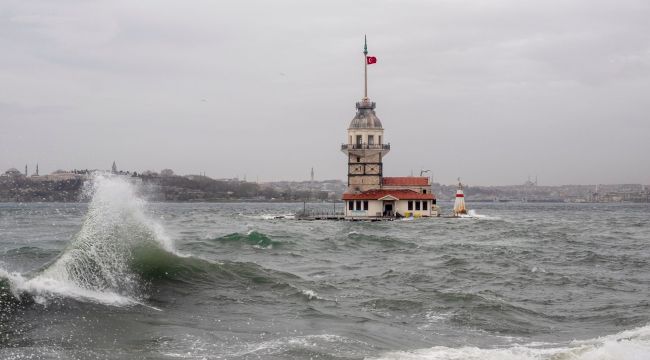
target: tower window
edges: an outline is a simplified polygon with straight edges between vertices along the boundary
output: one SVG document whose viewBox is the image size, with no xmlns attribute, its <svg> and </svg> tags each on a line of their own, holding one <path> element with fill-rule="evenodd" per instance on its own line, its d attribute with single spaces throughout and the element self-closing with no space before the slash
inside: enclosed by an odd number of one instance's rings
<svg viewBox="0 0 650 360">
<path fill-rule="evenodd" d="M 427 190 L 425 189 L 423 189 L 423 194 L 427 194 Z"/>
<path fill-rule="evenodd" d="M 357 158 L 357 162 L 360 162 L 361 161 L 361 157 L 357 156 L 356 160 Z"/>
<path fill-rule="evenodd" d="M 361 145 L 362 143 L 362 135 L 357 135 L 356 138 L 356 143 L 357 145 Z"/>
<path fill-rule="evenodd" d="M 378 135 L 378 143 L 381 144 L 382 144 L 382 136 L 380 135 Z"/>
<path fill-rule="evenodd" d="M 374 135 L 368 135 L 368 143 L 369 145 L 373 145 L 374 143 Z"/>
<path fill-rule="evenodd" d="M 416 201 L 415 204 L 415 210 L 418 211 L 421 209 L 421 203 L 420 201 Z"/>
<path fill-rule="evenodd" d="M 426 210 L 424 211 L 428 210 L 428 201 L 424 201 L 422 204 L 423 208 L 423 210 Z"/>
<path fill-rule="evenodd" d="M 360 210 L 362 209 L 361 206 L 361 201 L 356 201 L 356 210 Z"/>
<path fill-rule="evenodd" d="M 407 209 L 409 210 L 413 210 L 413 201 L 408 201 L 407 205 Z"/>
</svg>

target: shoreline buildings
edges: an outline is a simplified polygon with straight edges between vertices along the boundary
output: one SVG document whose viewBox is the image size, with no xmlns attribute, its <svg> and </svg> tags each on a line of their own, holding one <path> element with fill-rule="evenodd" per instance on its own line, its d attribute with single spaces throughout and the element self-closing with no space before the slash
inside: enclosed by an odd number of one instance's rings
<svg viewBox="0 0 650 360">
<path fill-rule="evenodd" d="M 437 197 L 432 193 L 430 178 L 421 176 L 393 177 L 384 177 L 383 159 L 391 149 L 390 144 L 385 142 L 384 129 L 381 122 L 375 112 L 376 103 L 369 100 L 367 83 L 368 65 L 376 63 L 377 59 L 368 55 L 367 41 L 364 45 L 364 97 L 356 105 L 357 111 L 347 130 L 347 143 L 341 145 L 341 150 L 348 158 L 348 178 L 347 189 L 341 198 L 345 203 L 345 210 L 344 214 L 346 219 L 379 219 L 401 217 L 426 217 L 438 215 L 435 206 Z"/>
</svg>

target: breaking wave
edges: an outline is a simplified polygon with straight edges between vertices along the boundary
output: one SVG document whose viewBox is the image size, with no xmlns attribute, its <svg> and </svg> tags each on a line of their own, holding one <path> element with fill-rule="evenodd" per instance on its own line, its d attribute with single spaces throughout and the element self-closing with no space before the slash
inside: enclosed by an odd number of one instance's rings
<svg viewBox="0 0 650 360">
<path fill-rule="evenodd" d="M 184 256 L 176 251 L 172 242 L 165 234 L 161 226 L 146 215 L 146 202 L 136 195 L 134 186 L 126 179 L 113 176 L 97 175 L 88 186 L 88 193 L 91 198 L 87 213 L 81 228 L 68 245 L 51 263 L 33 274 L 11 273 L 0 268 L 0 307 L 14 307 L 20 304 L 38 303 L 46 305 L 50 300 L 66 298 L 115 306 L 144 305 L 153 292 L 149 291 L 153 285 L 162 288 L 180 285 L 201 287 L 206 284 L 226 284 L 247 287 L 253 284 L 265 284 L 291 291 L 296 287 L 290 284 L 301 279 L 294 275 L 264 268 L 254 263 L 231 262 L 227 261 L 216 263 L 194 257 Z M 266 235 L 253 230 L 245 234 L 234 233 L 213 240 L 219 242 L 251 245 L 264 248 L 279 246 L 281 242 L 272 240 Z M 15 250 L 20 253 L 33 253 L 34 249 L 27 247 Z M 304 293 L 309 299 L 318 298 L 316 294 Z"/>
<path fill-rule="evenodd" d="M 614 334 L 587 340 L 574 340 L 564 346 L 549 346 L 549 344 L 537 344 L 517 345 L 509 347 L 488 349 L 475 347 L 465 347 L 455 348 L 440 346 L 427 349 L 408 351 L 389 352 L 376 359 L 427 360 L 489 360 L 493 359 L 506 360 L 605 360 L 646 359 L 650 357 L 650 324 L 646 326 Z"/>
<path fill-rule="evenodd" d="M 13 273 L 0 269 L 0 276 L 4 293 L 9 290 L 16 299 L 30 298 L 37 303 L 44 303 L 53 298 L 67 297 L 113 305 L 140 304 L 141 279 L 133 269 L 135 255 L 152 251 L 163 251 L 174 255 L 175 251 L 171 241 L 165 234 L 161 226 L 145 215 L 145 201 L 135 195 L 135 187 L 125 178 L 97 174 L 84 190 L 91 198 L 82 227 L 59 256 L 49 265 L 34 274 L 28 275 Z"/>
</svg>

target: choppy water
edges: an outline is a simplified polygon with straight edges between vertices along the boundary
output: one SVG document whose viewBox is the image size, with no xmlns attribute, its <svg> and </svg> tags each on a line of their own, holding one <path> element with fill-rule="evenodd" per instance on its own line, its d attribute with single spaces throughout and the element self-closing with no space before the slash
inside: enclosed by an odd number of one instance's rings
<svg viewBox="0 0 650 360">
<path fill-rule="evenodd" d="M 331 359 L 650 359 L 650 206 L 641 204 L 471 204 L 484 219 L 425 219 L 379 223 L 347 222 L 307 222 L 271 219 L 269 215 L 292 213 L 303 204 L 150 204 L 136 197 L 130 185 L 114 178 L 97 179 L 91 204 L 0 204 L 0 358 L 5 359 L 139 359 L 304 359 L 308 358 Z"/>
</svg>

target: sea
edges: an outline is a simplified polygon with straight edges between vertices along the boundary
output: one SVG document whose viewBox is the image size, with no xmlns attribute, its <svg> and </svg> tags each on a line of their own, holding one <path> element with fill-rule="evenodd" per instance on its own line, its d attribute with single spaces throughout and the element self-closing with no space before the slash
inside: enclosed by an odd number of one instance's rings
<svg viewBox="0 0 650 360">
<path fill-rule="evenodd" d="M 650 204 L 495 203 L 467 203 L 476 216 L 468 218 L 436 218 L 386 222 L 309 221 L 293 220 L 290 215 L 303 208 L 303 203 L 159 203 L 146 201 L 135 186 L 119 177 L 97 176 L 87 187 L 88 203 L 0 203 L 0 359 L 497 359 L 593 360 L 598 359 L 650 359 Z M 305 204 L 308 209 L 331 210 L 334 204 Z M 442 214 L 451 212 L 452 203 L 440 203 Z"/>
</svg>

